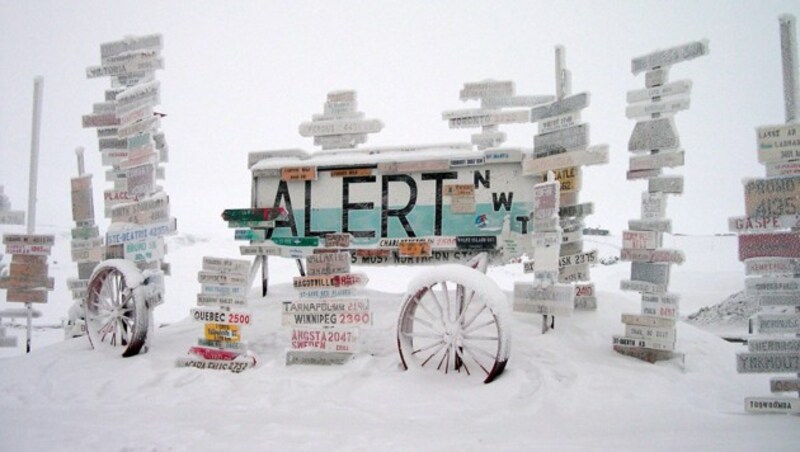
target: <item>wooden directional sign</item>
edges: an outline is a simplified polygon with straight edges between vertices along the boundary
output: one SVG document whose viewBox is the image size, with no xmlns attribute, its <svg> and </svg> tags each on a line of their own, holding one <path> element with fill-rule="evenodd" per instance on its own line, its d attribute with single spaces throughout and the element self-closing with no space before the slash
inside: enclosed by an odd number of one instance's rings
<svg viewBox="0 0 800 452">
<path fill-rule="evenodd" d="M 232 308 L 248 308 L 248 303 L 246 298 L 241 296 L 226 296 L 203 294 L 197 294 L 196 300 L 198 306 Z"/>
<path fill-rule="evenodd" d="M 641 72 L 671 65 L 699 57 L 708 54 L 708 43 L 704 40 L 689 43 L 664 50 L 656 51 L 631 60 L 631 71 L 635 75 Z"/>
<path fill-rule="evenodd" d="M 631 171 L 637 171 L 659 169 L 669 167 L 684 166 L 684 151 L 675 151 L 673 152 L 663 152 L 655 154 L 636 156 L 630 158 L 629 163 L 629 167 Z"/>
<path fill-rule="evenodd" d="M 319 237 L 272 237 L 272 242 L 280 246 L 305 247 L 319 247 Z"/>
<path fill-rule="evenodd" d="M 448 124 L 450 128 L 463 128 L 482 127 L 494 125 L 514 123 L 525 123 L 530 122 L 530 112 L 527 110 L 512 110 L 508 111 L 486 111 L 475 116 L 461 117 L 456 117 L 448 120 Z"/>
<path fill-rule="evenodd" d="M 658 193 L 643 192 L 641 199 L 641 220 L 656 220 L 663 219 L 666 214 L 666 204 L 667 198 L 663 193 L 657 192 Z"/>
<path fill-rule="evenodd" d="M 733 232 L 775 232 L 786 229 L 795 228 L 800 228 L 800 214 L 795 215 L 772 216 L 764 217 L 733 217 L 729 218 L 729 230 Z"/>
<path fill-rule="evenodd" d="M 372 133 L 379 132 L 383 127 L 383 121 L 372 119 L 370 120 L 327 120 L 301 123 L 299 130 L 300 135 L 306 137 L 319 136 L 353 134 Z"/>
<path fill-rule="evenodd" d="M 0 289 L 13 289 L 24 290 L 43 289 L 52 290 L 54 287 L 54 278 L 46 276 L 46 273 L 38 273 L 12 273 L 11 276 L 5 277 L 0 277 Z"/>
<path fill-rule="evenodd" d="M 775 161 L 792 159 L 797 157 L 800 150 L 800 125 L 796 124 L 784 124 L 786 125 L 769 126 L 765 126 L 757 128 L 759 162 Z"/>
<path fill-rule="evenodd" d="M 0 210 L 0 224 L 15 225 L 21 225 L 25 224 L 25 212 L 23 211 L 6 210 L 4 211 Z"/>
<path fill-rule="evenodd" d="M 543 95 L 528 95 L 506 96 L 493 96 L 491 97 L 481 97 L 481 103 L 482 107 L 487 108 L 523 107 L 532 107 L 546 103 L 552 102 L 555 100 L 555 96 Z"/>
<path fill-rule="evenodd" d="M 282 317 L 282 326 L 297 326 L 348 327 L 367 326 L 372 324 L 372 316 L 369 310 L 351 311 L 346 312 L 333 310 L 322 310 L 324 311 L 288 312 L 284 311 Z"/>
<path fill-rule="evenodd" d="M 572 151 L 541 158 L 526 158 L 523 162 L 523 175 L 541 174 L 547 171 L 577 166 L 603 164 L 608 163 L 608 146 L 598 146 L 583 150 Z"/>
<path fill-rule="evenodd" d="M 666 285 L 660 284 L 656 284 L 644 281 L 628 280 L 620 280 L 620 289 L 627 291 L 633 291 L 645 293 L 662 294 L 666 292 Z"/>
<path fill-rule="evenodd" d="M 289 350 L 286 355 L 286 365 L 295 365 L 299 364 L 304 365 L 342 365 L 353 359 L 353 352 L 332 352 Z"/>
<path fill-rule="evenodd" d="M 673 99 L 671 98 L 663 101 L 639 103 L 631 105 L 626 108 L 626 117 L 630 119 L 647 118 L 654 114 L 673 114 L 679 111 L 688 109 L 690 106 L 690 101 L 688 97 L 682 97 Z"/>
<path fill-rule="evenodd" d="M 514 287 L 513 310 L 516 312 L 523 312 L 546 315 L 561 315 L 570 316 L 574 309 L 575 288 L 570 284 L 552 284 L 546 287 L 524 282 L 515 282 Z"/>
<path fill-rule="evenodd" d="M 576 111 L 566 114 L 546 119 L 540 121 L 538 127 L 538 134 L 544 134 L 579 125 L 581 121 L 580 111 Z"/>
<path fill-rule="evenodd" d="M 343 252 L 341 253 L 335 253 L 317 254 L 311 255 L 306 258 L 306 275 L 311 276 L 328 275 L 346 273 L 350 273 L 350 263 L 351 257 L 349 252 Z"/>
<path fill-rule="evenodd" d="M 668 344 L 674 344 L 676 337 L 676 332 L 674 326 L 668 327 L 652 327 L 630 324 L 626 324 L 625 331 L 625 336 L 632 338 L 643 339 L 655 342 L 660 342 Z M 672 320 L 659 318 L 652 318 L 659 321 L 672 322 Z"/>
<path fill-rule="evenodd" d="M 660 317 L 677 320 L 679 313 L 679 296 L 667 293 L 661 294 L 652 294 L 642 293 L 641 312 L 645 316 Z"/>
<path fill-rule="evenodd" d="M 633 249 L 623 248 L 620 253 L 620 259 L 623 261 L 661 263 L 671 263 L 680 264 L 684 262 L 684 254 L 681 250 L 665 249 Z"/>
<path fill-rule="evenodd" d="M 50 255 L 51 251 L 51 247 L 46 245 L 22 245 L 15 244 L 11 245 L 7 245 L 5 250 L 8 254 L 17 255 L 41 255 L 43 256 Z"/>
<path fill-rule="evenodd" d="M 251 321 L 251 314 L 246 311 L 233 311 L 221 310 L 210 308 L 192 308 L 190 312 L 193 320 L 200 322 L 224 325 L 236 325 L 243 326 L 250 325 Z"/>
<path fill-rule="evenodd" d="M 778 334 L 789 333 L 800 334 L 800 315 L 796 314 L 757 314 L 752 320 L 754 324 L 755 331 L 761 334 Z"/>
<path fill-rule="evenodd" d="M 299 167 L 281 168 L 281 180 L 286 181 L 302 181 L 317 180 L 317 168 L 312 166 L 303 166 Z"/>
<path fill-rule="evenodd" d="M 658 263 L 632 262 L 631 267 L 631 281 L 642 281 L 665 286 L 669 284 L 670 264 L 666 263 Z"/>
<path fill-rule="evenodd" d="M 348 274 L 325 275 L 319 276 L 293 277 L 293 286 L 297 289 L 322 288 L 361 288 L 365 286 L 368 281 L 368 277 L 362 273 L 346 273 Z"/>
<path fill-rule="evenodd" d="M 798 304 L 800 304 L 800 278 L 784 277 L 763 276 L 759 277 L 750 277 L 745 279 L 746 293 L 749 296 L 754 296 L 771 294 L 780 295 L 792 295 L 798 298 Z"/>
<path fill-rule="evenodd" d="M 582 204 L 563 206 L 559 208 L 559 217 L 563 218 L 566 217 L 583 217 L 593 214 L 593 203 L 582 203 Z"/>
<path fill-rule="evenodd" d="M 770 381 L 770 392 L 800 392 L 800 378 L 771 378 Z"/>
<path fill-rule="evenodd" d="M 674 343 L 643 338 L 614 335 L 613 338 L 613 344 L 616 346 L 620 346 L 636 348 L 649 349 L 664 351 L 674 351 Z"/>
<path fill-rule="evenodd" d="M 500 81 L 488 80 L 488 81 L 469 83 L 465 83 L 463 88 L 460 92 L 460 100 L 478 99 L 491 98 L 495 97 L 506 98 L 514 95 L 514 83 L 511 81 Z"/>
<path fill-rule="evenodd" d="M 32 245 L 53 246 L 55 239 L 54 235 L 19 234 L 18 234 L 3 234 L 3 244 L 8 245 Z"/>
<path fill-rule="evenodd" d="M 796 373 L 800 372 L 800 352 L 779 353 L 775 352 L 762 353 L 741 352 L 737 354 L 737 373 Z"/>
<path fill-rule="evenodd" d="M 6 295 L 6 301 L 10 302 L 33 303 L 47 303 L 48 292 L 44 289 L 8 289 Z"/>
<path fill-rule="evenodd" d="M 648 182 L 648 191 L 651 193 L 662 192 L 660 193 L 679 194 L 683 194 L 684 182 L 683 176 L 660 176 L 662 177 L 651 178 Z"/>
<path fill-rule="evenodd" d="M 660 220 L 629 220 L 628 226 L 631 231 L 649 231 L 666 233 L 670 233 L 672 229 L 671 226 L 671 220 L 667 219 L 662 219 Z"/>
<path fill-rule="evenodd" d="M 796 398 L 779 398 L 757 397 L 749 397 L 745 399 L 745 409 L 747 412 L 758 413 L 776 413 L 793 414 L 800 413 L 800 399 Z"/>
<path fill-rule="evenodd" d="M 206 271 L 229 274 L 249 275 L 251 263 L 247 260 L 219 258 L 217 257 L 204 256 L 202 262 L 202 269 Z"/>
<path fill-rule="evenodd" d="M 245 246 L 240 246 L 240 254 L 244 256 L 279 256 L 283 255 L 282 250 L 280 247 L 269 245 L 247 245 Z"/>
<path fill-rule="evenodd" d="M 788 162 L 769 162 L 765 163 L 766 173 L 766 177 L 772 177 L 792 175 L 800 174 L 800 161 L 790 161 Z M 798 150 L 798 158 L 800 158 L 800 150 Z"/>
<path fill-rule="evenodd" d="M 655 87 L 630 91 L 627 94 L 627 102 L 630 103 L 642 102 L 656 98 L 665 98 L 680 95 L 688 95 L 691 91 L 692 84 L 691 80 L 681 80 Z"/>
<path fill-rule="evenodd" d="M 324 246 L 327 248 L 349 248 L 351 235 L 348 233 L 341 234 L 326 234 L 324 237 Z"/>
<path fill-rule="evenodd" d="M 634 249 L 655 250 L 660 246 L 661 238 L 661 233 L 653 231 L 623 231 L 623 249 Z"/>
<path fill-rule="evenodd" d="M 144 226 L 117 232 L 108 232 L 106 238 L 106 245 L 111 246 L 133 241 L 139 241 L 171 234 L 175 232 L 177 227 L 177 223 L 174 217 L 171 221 Z"/>
<path fill-rule="evenodd" d="M 164 240 L 159 237 L 136 241 L 131 241 L 125 242 L 123 246 L 124 258 L 136 262 L 150 262 L 164 258 L 165 252 Z"/>
<path fill-rule="evenodd" d="M 749 276 L 754 275 L 781 275 L 779 274 L 789 275 L 800 274 L 800 259 L 767 257 L 755 258 L 745 260 L 745 274 Z"/>
<path fill-rule="evenodd" d="M 672 117 L 662 118 L 637 122 L 628 143 L 628 147 L 629 151 L 646 151 L 660 149 L 670 149 L 677 148 L 680 144 L 678 135 Z"/>
<path fill-rule="evenodd" d="M 586 108 L 589 104 L 589 93 L 580 93 L 575 95 L 566 97 L 543 106 L 533 108 L 531 112 L 530 122 L 536 122 L 573 112 Z"/>
<path fill-rule="evenodd" d="M 201 283 L 220 284 L 225 285 L 246 285 L 248 281 L 248 276 L 238 273 L 226 273 L 211 271 L 207 271 L 203 270 L 203 271 L 198 272 L 198 282 Z"/>
<path fill-rule="evenodd" d="M 589 140 L 589 124 L 581 124 L 576 126 L 544 134 L 534 136 L 534 154 L 536 158 L 543 157 L 571 150 L 580 150 L 588 146 Z"/>
<path fill-rule="evenodd" d="M 597 250 L 591 250 L 593 251 L 584 252 L 571 255 L 562 255 L 559 260 L 559 268 L 562 268 L 572 266 L 588 264 L 593 264 L 597 262 Z"/>
<path fill-rule="evenodd" d="M 800 175 L 762 179 L 753 179 L 745 181 L 745 193 L 746 215 L 753 217 L 767 217 L 787 215 L 795 215 L 800 213 Z"/>
<path fill-rule="evenodd" d="M 296 326 L 291 330 L 290 341 L 291 350 L 301 350 L 325 352 L 352 352 L 356 350 L 357 344 L 357 329 L 353 328 L 341 329 L 327 329 L 315 328 L 311 326 L 307 327 Z"/>
<path fill-rule="evenodd" d="M 800 338 L 752 338 L 748 340 L 748 351 L 755 353 L 800 353 Z"/>
<path fill-rule="evenodd" d="M 781 232 L 783 233 L 761 234 L 743 234 L 738 237 L 739 245 L 739 260 L 743 261 L 747 259 L 759 257 L 777 257 L 800 258 L 800 233 L 794 232 Z"/>
</svg>

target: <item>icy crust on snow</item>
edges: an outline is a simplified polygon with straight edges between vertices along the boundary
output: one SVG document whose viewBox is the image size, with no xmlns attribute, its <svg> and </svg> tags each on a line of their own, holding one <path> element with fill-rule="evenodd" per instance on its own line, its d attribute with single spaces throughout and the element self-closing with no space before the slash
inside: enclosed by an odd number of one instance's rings
<svg viewBox="0 0 800 452">
<path fill-rule="evenodd" d="M 374 164 L 390 162 L 401 162 L 424 161 L 444 159 L 472 159 L 484 157 L 487 152 L 492 153 L 496 150 L 476 151 L 468 144 L 445 144 L 441 145 L 426 145 L 403 147 L 393 147 L 325 150 L 301 154 L 295 150 L 293 155 L 289 155 L 284 151 L 276 151 L 276 157 L 264 157 L 251 167 L 252 171 L 279 169 L 285 167 L 316 165 L 314 166 L 341 165 Z M 525 155 L 532 155 L 532 149 L 520 148 L 515 148 Z M 264 155 L 268 155 L 270 151 L 264 151 Z M 506 150 L 511 148 L 502 148 Z"/>
</svg>

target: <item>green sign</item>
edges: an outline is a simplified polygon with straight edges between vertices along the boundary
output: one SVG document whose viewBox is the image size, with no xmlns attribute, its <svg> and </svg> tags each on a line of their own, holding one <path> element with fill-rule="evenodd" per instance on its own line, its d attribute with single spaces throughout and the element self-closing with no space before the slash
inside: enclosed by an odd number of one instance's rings
<svg viewBox="0 0 800 452">
<path fill-rule="evenodd" d="M 265 221 L 274 220 L 280 216 L 280 209 L 268 208 L 253 208 L 251 209 L 227 209 L 223 211 L 222 216 L 223 220 L 228 221 Z"/>
<path fill-rule="evenodd" d="M 265 230 L 240 229 L 235 230 L 235 235 L 234 239 L 237 240 L 261 241 L 265 240 Z"/>
<path fill-rule="evenodd" d="M 274 237 L 271 239 L 276 245 L 283 246 L 315 247 L 319 246 L 319 237 Z"/>
</svg>

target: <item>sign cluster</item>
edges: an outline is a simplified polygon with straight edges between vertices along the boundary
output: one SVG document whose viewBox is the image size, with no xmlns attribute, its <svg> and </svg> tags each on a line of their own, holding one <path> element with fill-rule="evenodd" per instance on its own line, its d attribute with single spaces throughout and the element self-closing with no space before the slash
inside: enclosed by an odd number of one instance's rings
<svg viewBox="0 0 800 452">
<path fill-rule="evenodd" d="M 71 259 L 78 265 L 78 278 L 68 278 L 67 284 L 77 305 L 82 307 L 86 301 L 89 280 L 95 268 L 105 257 L 104 241 L 95 222 L 93 198 L 92 174 L 83 174 L 83 149 L 77 151 L 79 166 L 79 175 L 71 180 L 72 217 L 75 224 L 71 234 Z M 70 318 L 70 330 L 65 332 L 67 337 L 73 337 L 85 334 L 86 330 L 85 321 L 78 318 Z"/>
<path fill-rule="evenodd" d="M 739 260 L 745 263 L 745 292 L 748 298 L 757 302 L 760 311 L 750 319 L 752 332 L 757 335 L 748 340 L 748 351 L 737 353 L 736 360 L 738 373 L 790 373 L 796 375 L 789 377 L 775 377 L 770 380 L 770 391 L 774 393 L 800 392 L 800 379 L 796 376 L 800 371 L 800 126 L 797 122 L 793 92 L 788 92 L 786 98 L 787 124 L 757 127 L 757 150 L 759 162 L 765 165 L 766 177 L 744 180 L 745 216 L 729 218 L 730 230 L 739 234 Z M 785 397 L 749 397 L 745 399 L 746 412 L 800 413 L 800 399 Z M 781 35 L 784 58 L 784 76 L 796 81 L 797 67 L 793 62 L 796 58 L 794 17 L 784 15 L 781 19 Z"/>
<path fill-rule="evenodd" d="M 350 245 L 346 235 L 337 234 L 325 241 L 325 247 L 306 257 L 306 274 L 293 278 L 293 286 L 300 298 L 282 302 L 282 325 L 289 328 L 290 346 L 286 356 L 286 365 L 301 364 L 329 365 L 346 363 L 358 350 L 358 328 L 372 325 L 373 320 L 368 298 L 354 297 L 356 291 L 366 285 L 368 279 L 364 273 L 350 273 L 351 254 L 344 249 Z"/>
<path fill-rule="evenodd" d="M 442 113 L 442 119 L 448 121 L 449 128 L 481 128 L 481 133 L 471 135 L 471 142 L 481 150 L 500 146 L 506 139 L 506 133 L 499 131 L 500 124 L 523 123 L 530 123 L 530 108 L 542 104 L 553 101 L 553 96 L 529 96 L 515 95 L 515 86 L 513 81 L 504 81 L 486 80 L 481 82 L 465 83 L 460 92 L 461 101 L 479 100 L 481 104 L 480 108 L 476 108 L 446 111 Z M 509 106 L 516 109 L 509 110 Z"/>
<path fill-rule="evenodd" d="M 641 312 L 637 314 L 622 314 L 622 321 L 625 325 L 625 334 L 613 336 L 613 349 L 619 353 L 651 362 L 674 358 L 675 350 L 679 295 L 668 292 L 670 265 L 684 262 L 682 251 L 662 247 L 663 233 L 671 233 L 671 221 L 666 216 L 667 195 L 678 195 L 683 193 L 683 175 L 663 175 L 664 168 L 684 166 L 684 154 L 674 122 L 674 114 L 689 107 L 691 80 L 667 81 L 671 65 L 708 54 L 708 44 L 704 41 L 697 41 L 680 46 L 652 53 L 632 59 L 632 74 L 645 73 L 645 88 L 627 92 L 627 118 L 637 120 L 627 148 L 634 154 L 629 160 L 628 180 L 648 180 L 648 189 L 641 195 L 641 214 L 639 219 L 629 220 L 628 230 L 623 231 L 621 260 L 631 262 L 631 279 L 621 281 L 621 290 L 641 292 Z"/>
<path fill-rule="evenodd" d="M 161 34 L 138 37 L 131 37 L 101 45 L 101 65 L 87 68 L 87 78 L 108 76 L 111 80 L 111 88 L 105 91 L 104 101 L 93 104 L 93 113 L 83 116 L 83 128 L 97 128 L 99 148 L 103 165 L 110 167 L 105 174 L 106 181 L 113 182 L 113 188 L 104 191 L 104 215 L 113 222 L 106 239 L 106 258 L 122 258 L 135 262 L 139 268 L 169 273 L 169 265 L 162 262 L 166 251 L 164 235 L 176 232 L 176 220 L 170 216 L 169 198 L 155 182 L 165 177 L 163 163 L 168 162 L 168 151 L 163 132 L 159 131 L 161 114 L 154 112 L 154 107 L 160 103 L 160 84 L 155 78 L 155 70 L 163 69 L 164 61 L 160 53 L 163 45 Z M 73 231 L 73 238 L 86 241 L 87 245 L 80 253 L 85 262 L 95 262 L 102 258 L 102 241 L 96 238 L 96 225 L 79 226 Z M 91 189 L 91 182 L 73 179 L 73 213 L 85 218 L 86 213 L 85 188 Z"/>
<path fill-rule="evenodd" d="M 594 292 L 594 285 L 590 282 L 590 267 L 598 261 L 597 250 L 584 251 L 583 243 L 584 218 L 593 213 L 594 206 L 592 202 L 580 202 L 580 191 L 582 187 L 582 167 L 608 163 L 608 145 L 590 146 L 589 125 L 581 121 L 581 111 L 589 105 L 590 97 L 588 92 L 571 95 L 571 74 L 565 67 L 563 47 L 556 47 L 556 100 L 545 105 L 534 107 L 530 113 L 530 120 L 538 123 L 538 133 L 534 138 L 533 157 L 523 160 L 523 175 L 534 176 L 535 180 L 544 180 L 551 171 L 559 185 L 558 222 L 562 230 L 559 244 L 558 283 L 576 283 L 575 309 L 596 310 L 597 302 Z"/>
<path fill-rule="evenodd" d="M 248 309 L 247 293 L 249 286 L 249 275 L 250 263 L 245 260 L 229 259 L 205 256 L 202 262 L 202 269 L 198 274 L 198 281 L 201 285 L 201 291 L 197 296 L 197 306 L 191 309 L 191 319 L 203 324 L 203 336 L 198 339 L 198 345 L 190 348 L 187 357 L 178 358 L 175 363 L 179 367 L 192 367 L 202 369 L 227 370 L 238 373 L 254 366 L 257 360 L 247 349 L 247 343 L 242 340 L 242 329 L 252 324 L 252 314 Z"/>
<path fill-rule="evenodd" d="M 54 279 L 48 276 L 48 267 L 47 258 L 50 254 L 54 241 L 54 235 L 20 234 L 3 234 L 3 241 L 6 253 L 12 256 L 8 276 L 0 277 L 0 289 L 7 289 L 6 301 L 10 302 L 33 303 L 46 303 L 48 299 L 47 292 L 54 289 Z"/>
<path fill-rule="evenodd" d="M 381 120 L 373 119 L 366 119 L 363 112 L 358 111 L 357 100 L 357 93 L 353 91 L 335 91 L 327 94 L 327 99 L 323 107 L 323 113 L 312 115 L 312 121 L 300 123 L 299 132 L 303 137 L 314 137 L 314 145 L 321 146 L 323 150 L 328 149 L 339 149 L 354 148 L 360 144 L 367 143 L 367 134 L 380 132 L 384 126 Z"/>
<path fill-rule="evenodd" d="M 0 184 L 0 224 L 7 225 L 25 225 L 25 212 L 18 210 L 11 210 L 11 204 L 7 196 L 5 195 L 3 186 Z"/>
<path fill-rule="evenodd" d="M 523 312 L 545 315 L 544 330 L 548 328 L 546 315 L 571 315 L 575 305 L 575 289 L 572 283 L 559 283 L 559 255 L 562 238 L 562 230 L 559 224 L 560 182 L 556 181 L 551 173 L 547 181 L 534 186 L 533 233 L 533 270 L 535 279 L 533 283 L 515 282 L 514 287 L 513 308 L 514 312 Z"/>
</svg>

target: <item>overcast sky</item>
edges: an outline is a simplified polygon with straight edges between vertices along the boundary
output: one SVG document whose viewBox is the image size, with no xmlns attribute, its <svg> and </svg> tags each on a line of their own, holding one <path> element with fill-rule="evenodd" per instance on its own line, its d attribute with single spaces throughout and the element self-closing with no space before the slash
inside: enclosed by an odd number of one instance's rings
<svg viewBox="0 0 800 452">
<path fill-rule="evenodd" d="M 591 92 L 591 103 L 581 116 L 589 124 L 592 144 L 609 144 L 611 164 L 585 168 L 581 201 L 595 201 L 595 213 L 586 223 L 618 231 L 639 214 L 641 194 L 647 183 L 625 181 L 628 159 L 627 142 L 635 122 L 625 117 L 625 92 L 644 87 L 644 75 L 631 75 L 630 58 L 703 38 L 709 39 L 710 55 L 674 66 L 670 80 L 692 79 L 691 108 L 675 117 L 687 165 L 668 173 L 686 175 L 685 195 L 668 201 L 667 211 L 676 232 L 707 234 L 727 232 L 727 217 L 744 214 L 742 178 L 764 176 L 764 168 L 756 162 L 756 126 L 784 123 L 778 18 L 781 13 L 800 15 L 800 1 L 414 1 L 275 1 L 0 1 L 0 180 L 15 209 L 27 208 L 33 79 L 38 75 L 45 77 L 37 217 L 40 224 L 71 226 L 68 179 L 77 173 L 73 149 L 85 146 L 87 171 L 94 174 L 96 212 L 102 212 L 101 188 L 111 188 L 104 180 L 94 129 L 81 129 L 81 119 L 103 95 L 109 79 L 85 79 L 85 67 L 100 64 L 99 45 L 128 35 L 163 34 L 166 69 L 157 73 L 162 89 L 160 110 L 168 114 L 161 124 L 171 151 L 164 184 L 182 232 L 197 233 L 226 230 L 219 213 L 225 208 L 249 206 L 251 177 L 245 163 L 249 151 L 298 147 L 313 150 L 312 139 L 299 136 L 298 125 L 321 111 L 328 90 L 357 89 L 360 110 L 386 123 L 383 132 L 370 136 L 367 146 L 467 142 L 476 129 L 449 129 L 441 117 L 442 110 L 477 107 L 477 102 L 461 102 L 457 97 L 463 83 L 487 79 L 514 80 L 518 94 L 554 94 L 554 45 L 565 45 L 567 66 L 573 77 L 573 92 Z M 504 126 L 509 146 L 531 147 L 536 124 Z"/>
</svg>

